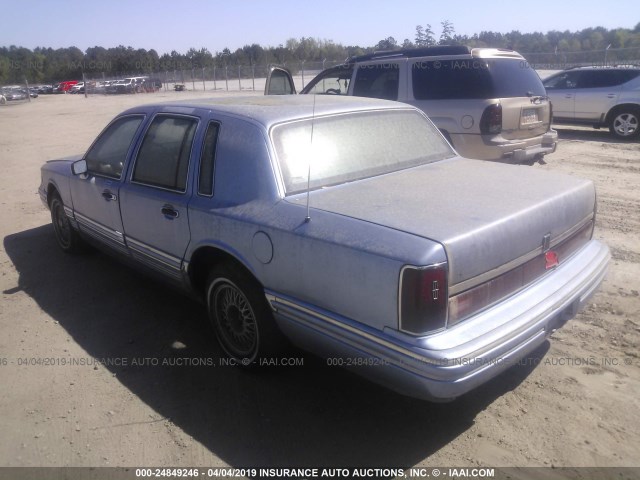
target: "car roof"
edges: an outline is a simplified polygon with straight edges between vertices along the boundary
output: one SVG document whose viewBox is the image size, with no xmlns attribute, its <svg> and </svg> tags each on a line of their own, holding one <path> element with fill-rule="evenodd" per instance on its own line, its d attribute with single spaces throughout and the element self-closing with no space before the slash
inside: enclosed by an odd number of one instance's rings
<svg viewBox="0 0 640 480">
<path fill-rule="evenodd" d="M 412 106 L 391 101 L 361 97 L 330 95 L 271 95 L 259 96 L 207 98 L 170 102 L 160 104 L 140 106 L 126 111 L 125 114 L 132 113 L 147 112 L 151 109 L 161 112 L 179 112 L 186 113 L 190 109 L 214 111 L 220 114 L 230 115 L 252 120 L 262 124 L 267 128 L 277 123 L 320 116 L 350 112 L 386 109 L 416 109 Z"/>
<path fill-rule="evenodd" d="M 417 48 L 411 48 L 381 51 L 377 51 L 373 53 L 349 57 L 345 63 L 350 64 L 381 59 L 406 58 L 433 57 L 452 57 L 461 56 L 464 58 L 491 58 L 498 57 L 522 59 L 523 57 L 514 50 L 501 48 L 472 48 L 467 46 L 457 45 L 444 45 L 442 46 L 436 46 Z"/>
</svg>

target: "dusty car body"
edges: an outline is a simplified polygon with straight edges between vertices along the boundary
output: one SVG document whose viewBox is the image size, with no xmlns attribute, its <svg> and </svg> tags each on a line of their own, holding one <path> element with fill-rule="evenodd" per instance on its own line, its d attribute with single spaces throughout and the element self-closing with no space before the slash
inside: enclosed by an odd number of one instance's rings
<svg viewBox="0 0 640 480">
<path fill-rule="evenodd" d="M 414 107 L 384 100 L 307 95 L 210 100 L 136 107 L 121 114 L 108 126 L 84 155 L 43 165 L 39 195 L 51 211 L 56 237 L 62 249 L 72 253 L 87 239 L 155 273 L 204 299 L 221 347 L 232 358 L 248 366 L 279 351 L 282 334 L 299 347 L 324 356 L 400 393 L 423 399 L 450 400 L 487 381 L 539 346 L 583 305 L 604 278 L 609 258 L 608 247 L 592 238 L 596 206 L 593 182 L 533 169 L 522 175 L 522 167 L 459 158 L 428 118 Z"/>
</svg>

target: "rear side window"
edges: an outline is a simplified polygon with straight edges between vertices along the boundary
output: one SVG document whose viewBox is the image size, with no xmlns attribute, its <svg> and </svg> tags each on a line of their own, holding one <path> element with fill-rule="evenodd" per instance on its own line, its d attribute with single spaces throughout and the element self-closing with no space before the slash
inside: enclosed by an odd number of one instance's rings
<svg viewBox="0 0 640 480">
<path fill-rule="evenodd" d="M 616 86 L 619 86 L 636 77 L 639 72 L 630 70 L 595 70 L 583 71 L 577 88 L 604 88 Z"/>
<path fill-rule="evenodd" d="M 382 64 L 364 65 L 358 66 L 354 86 L 353 95 L 358 96 L 391 100 L 397 100 L 398 96 L 399 76 L 399 64 L 389 63 L 391 64 Z"/>
<path fill-rule="evenodd" d="M 106 176 L 119 179 L 121 176 L 126 157 L 137 130 L 144 117 L 140 115 L 124 117 L 116 120 L 103 132 L 92 146 L 85 156 L 87 164 L 88 171 L 94 174 Z"/>
<path fill-rule="evenodd" d="M 516 59 L 477 59 L 424 61 L 414 63 L 412 67 L 412 77 L 414 98 L 420 100 L 508 98 L 534 96 L 544 96 L 546 93 L 538 74 L 524 62 Z"/>
<path fill-rule="evenodd" d="M 192 118 L 162 115 L 156 117 L 151 124 L 145 136 L 136 161 L 135 168 L 132 178 L 133 182 L 184 192 L 186 188 L 188 166 L 193 139 L 198 121 Z"/>
<path fill-rule="evenodd" d="M 213 194 L 213 174 L 214 170 L 215 156 L 219 127 L 219 123 L 210 123 L 206 132 L 200 165 L 198 189 L 198 193 L 201 195 L 210 196 Z"/>
</svg>

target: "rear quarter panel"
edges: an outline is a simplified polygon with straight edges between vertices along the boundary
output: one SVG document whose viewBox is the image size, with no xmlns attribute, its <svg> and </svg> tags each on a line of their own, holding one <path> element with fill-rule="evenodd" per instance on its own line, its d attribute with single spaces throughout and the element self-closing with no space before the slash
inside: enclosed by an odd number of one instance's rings
<svg viewBox="0 0 640 480">
<path fill-rule="evenodd" d="M 189 209 L 189 216 L 192 238 L 187 254 L 189 260 L 200 247 L 212 246 L 227 252 L 246 266 L 268 291 L 332 312 L 381 330 L 385 327 L 398 328 L 397 303 L 399 273 L 403 264 L 424 265 L 446 261 L 445 249 L 436 242 L 356 219 L 315 209 L 310 205 L 310 221 L 306 222 L 305 194 L 297 195 L 296 202 L 283 198 L 278 187 L 278 169 L 266 132 L 260 127 L 241 120 L 223 119 L 216 157 L 214 195 L 210 197 L 194 196 Z M 270 250 L 271 256 L 263 253 Z"/>
</svg>

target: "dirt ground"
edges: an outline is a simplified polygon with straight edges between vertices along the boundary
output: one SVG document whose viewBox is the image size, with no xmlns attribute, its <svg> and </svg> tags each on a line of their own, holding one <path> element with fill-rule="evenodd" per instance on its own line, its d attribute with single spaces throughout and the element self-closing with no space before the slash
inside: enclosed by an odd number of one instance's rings
<svg viewBox="0 0 640 480">
<path fill-rule="evenodd" d="M 598 187 L 599 208 L 595 236 L 608 244 L 613 254 L 608 277 L 588 308 L 569 323 L 523 365 L 516 366 L 492 382 L 450 404 L 430 404 L 398 396 L 317 359 L 304 356 L 304 366 L 274 368 L 258 374 L 218 365 L 214 367 L 198 364 L 217 353 L 201 306 L 97 252 L 74 258 L 60 252 L 55 243 L 49 215 L 37 196 L 40 166 L 46 160 L 83 152 L 109 120 L 125 108 L 139 103 L 209 95 L 201 92 L 166 93 L 113 97 L 43 96 L 30 103 L 0 107 L 0 202 L 2 206 L 0 268 L 0 466 L 189 466 L 278 467 L 311 466 L 344 467 L 365 466 L 410 467 L 416 465 L 465 466 L 640 466 L 640 356 L 640 144 L 615 142 L 606 131 L 561 127 L 559 150 L 547 158 L 547 165 L 524 167 L 563 172 L 592 179 Z"/>
</svg>

